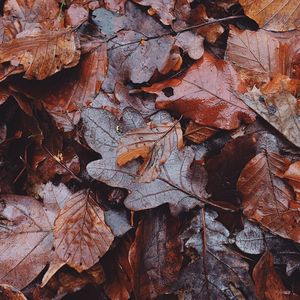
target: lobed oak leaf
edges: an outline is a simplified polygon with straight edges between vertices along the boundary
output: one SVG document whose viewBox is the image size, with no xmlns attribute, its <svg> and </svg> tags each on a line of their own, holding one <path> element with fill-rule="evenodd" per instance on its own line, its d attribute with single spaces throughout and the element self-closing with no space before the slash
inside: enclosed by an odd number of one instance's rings
<svg viewBox="0 0 300 300">
<path fill-rule="evenodd" d="M 75 31 L 68 29 L 60 29 L 55 31 L 39 30 L 33 29 L 12 40 L 5 42 L 0 45 L 0 63 L 10 63 L 10 65 L 13 69 L 10 73 L 6 73 L 1 76 L 1 80 L 4 80 L 8 75 L 25 72 L 24 77 L 29 79 L 36 78 L 40 80 L 44 79 L 49 76 L 54 74 L 64 68 L 69 68 L 75 66 L 79 61 L 80 55 L 79 44 Z"/>
<path fill-rule="evenodd" d="M 210 126 L 223 129 L 234 129 L 240 126 L 241 122 L 251 123 L 255 120 L 255 116 L 252 111 L 244 105 L 241 100 L 236 97 L 235 92 L 241 91 L 242 87 L 237 75 L 230 63 L 214 58 L 210 53 L 205 53 L 203 57 L 188 69 L 186 73 L 175 79 L 172 79 L 143 88 L 144 91 L 158 95 L 156 102 L 156 107 L 160 109 L 166 109 L 177 112 L 201 125 Z"/>
<path fill-rule="evenodd" d="M 51 207 L 47 208 L 47 202 L 44 207 L 39 201 L 31 197 L 15 195 L 1 195 L 0 208 L 1 221 L 0 238 L 1 241 L 0 246 L 1 255 L 0 266 L 0 278 L 1 282 L 9 284 L 21 289 L 28 285 L 43 269 L 47 263 L 49 263 L 53 256 L 52 247 L 53 239 L 51 219 L 51 215 L 57 213 L 56 208 Z"/>
<path fill-rule="evenodd" d="M 90 192 L 85 190 L 81 190 L 70 197 L 56 219 L 54 227 L 54 240 L 55 250 L 59 258 L 75 269 L 80 272 L 88 269 L 98 262 L 99 258 L 103 256 L 108 250 L 113 241 L 114 237 L 109 227 L 105 224 L 103 211 L 97 204 L 90 194 Z"/>
<path fill-rule="evenodd" d="M 290 164 L 289 160 L 275 153 L 265 151 L 257 155 L 249 161 L 241 173 L 237 183 L 237 187 L 242 196 L 242 201 L 243 213 L 251 220 L 255 221 L 275 234 L 299 242 L 300 240 L 300 229 L 299 225 L 300 215 L 300 204 L 296 202 L 293 192 L 289 186 L 281 179 L 288 168 Z"/>
<path fill-rule="evenodd" d="M 242 6 L 247 16 L 253 19 L 258 23 L 260 27 L 266 30 L 275 31 L 287 31 L 299 28 L 299 23 L 300 11 L 299 2 L 296 0 L 289 0 L 285 1 L 277 0 L 264 0 L 260 1 L 246 0 L 239 0 L 239 2 Z"/>
<path fill-rule="evenodd" d="M 178 218 L 170 216 L 169 212 L 160 208 L 149 212 L 139 224 L 135 235 L 135 239 L 129 250 L 128 259 L 133 271 L 132 281 L 134 295 L 138 299 L 152 299 L 170 292 L 172 284 L 175 283 L 179 275 L 183 258 L 181 252 L 181 242 L 179 235 L 180 222 Z"/>
<path fill-rule="evenodd" d="M 293 187 L 294 191 L 295 192 L 297 201 L 300 201 L 300 161 L 297 161 L 289 166 L 289 167 L 283 175 L 283 178 L 287 179 L 289 184 Z"/>
<path fill-rule="evenodd" d="M 262 94 L 255 86 L 251 91 L 239 97 L 252 109 L 259 115 L 268 122 L 274 127 L 282 134 L 292 143 L 300 148 L 300 120 L 298 115 L 297 106 L 297 100 L 294 96 L 287 92 L 277 93 L 266 95 Z"/>
<path fill-rule="evenodd" d="M 147 127 L 134 129 L 126 133 L 121 138 L 117 150 L 117 156 L 116 163 L 121 167 L 130 161 L 140 157 L 144 159 L 143 164 L 139 167 L 140 182 L 149 182 L 156 179 L 159 175 L 161 166 L 167 161 L 170 155 L 176 148 L 180 150 L 184 147 L 181 127 L 179 121 L 174 122 L 162 123 L 151 122 L 147 123 Z"/>
</svg>

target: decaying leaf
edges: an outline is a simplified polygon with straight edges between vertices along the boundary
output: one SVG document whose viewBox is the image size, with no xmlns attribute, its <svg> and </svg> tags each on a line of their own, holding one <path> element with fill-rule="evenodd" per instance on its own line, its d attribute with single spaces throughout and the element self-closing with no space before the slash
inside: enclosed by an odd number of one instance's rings
<svg viewBox="0 0 300 300">
<path fill-rule="evenodd" d="M 298 161 L 290 165 L 286 172 L 284 173 L 283 178 L 285 178 L 289 181 L 288 182 L 293 188 L 296 195 L 296 198 L 299 202 L 300 200 L 300 161 Z"/>
<path fill-rule="evenodd" d="M 200 144 L 218 132 L 215 128 L 204 126 L 198 124 L 193 122 L 194 121 L 190 121 L 185 131 L 184 136 L 186 138 L 192 141 L 197 144 Z"/>
<path fill-rule="evenodd" d="M 203 219 L 200 213 L 192 219 L 191 226 L 181 235 L 186 249 L 194 249 L 199 256 L 182 269 L 178 282 L 174 284 L 173 290 L 178 295 L 180 299 L 202 299 L 206 298 L 217 299 L 238 299 L 237 294 L 247 295 L 247 299 L 255 299 L 254 292 L 254 288 L 250 274 L 248 272 L 248 264 L 228 247 L 229 241 L 228 242 L 229 232 L 220 222 L 216 221 L 217 213 L 212 211 L 205 211 L 205 233 L 204 230 Z M 204 233 L 206 237 L 203 239 Z"/>
<path fill-rule="evenodd" d="M 175 79 L 171 79 L 142 89 L 147 92 L 157 94 L 156 107 L 160 109 L 166 109 L 177 112 L 201 125 L 210 126 L 223 129 L 233 129 L 239 127 L 242 121 L 249 123 L 255 121 L 255 116 L 235 94 L 234 91 L 242 91 L 242 87 L 233 68 L 229 63 L 217 59 L 206 52 L 203 57 L 188 69 L 186 73 Z"/>
<path fill-rule="evenodd" d="M 55 213 L 56 209 L 44 207 L 41 203 L 32 197 L 15 195 L 1 195 L 0 208 L 1 221 L 0 232 L 0 250 L 1 254 L 0 269 L 0 279 L 2 283 L 10 284 L 20 289 L 26 286 L 40 273 L 47 263 L 49 263 L 53 254 L 51 250 L 53 241 L 52 226 L 48 216 Z"/>
<path fill-rule="evenodd" d="M 21 292 L 12 286 L 10 285 L 5 284 L 1 284 L 0 287 L 0 291 L 1 299 L 6 300 L 25 300 L 27 299 L 22 292 Z"/>
<path fill-rule="evenodd" d="M 149 182 L 156 179 L 159 175 L 161 166 L 167 161 L 171 153 L 177 148 L 180 150 L 184 147 L 181 126 L 177 120 L 176 122 L 160 123 L 151 122 L 147 124 L 147 127 L 135 129 L 126 133 L 120 140 L 117 150 L 117 164 L 122 167 L 127 163 L 135 159 L 140 157 L 144 159 L 143 165 L 141 165 L 139 170 L 140 182 Z"/>
<path fill-rule="evenodd" d="M 103 211 L 101 209 L 96 203 L 89 191 L 83 190 L 72 195 L 68 200 L 55 221 L 54 232 L 54 240 L 55 250 L 59 258 L 67 262 L 67 264 L 73 267 L 80 272 L 93 266 L 108 250 L 114 238 L 108 226 L 105 224 Z"/>
<path fill-rule="evenodd" d="M 74 66 L 79 62 L 80 54 L 78 39 L 75 32 L 69 29 L 61 29 L 54 31 L 45 31 L 33 30 L 10 41 L 0 44 L 0 63 L 8 62 L 13 69 L 14 70 L 1 76 L 1 80 L 4 80 L 8 75 L 25 72 L 24 77 L 29 79 L 36 78 L 40 80 L 44 79 L 49 76 L 54 74 L 64 68 L 69 68 Z"/>
<path fill-rule="evenodd" d="M 295 201 L 293 191 L 281 178 L 290 165 L 290 161 L 276 153 L 269 153 L 266 151 L 255 156 L 244 168 L 238 180 L 237 187 L 242 196 L 242 205 L 244 214 L 249 218 L 259 223 L 270 231 L 283 237 L 291 239 L 297 242 L 300 242 L 300 228 L 299 224 L 300 216 L 300 204 Z"/>
<path fill-rule="evenodd" d="M 246 0 L 239 0 L 239 2 L 242 6 L 247 16 L 254 19 L 258 23 L 260 27 L 266 30 L 275 31 L 287 31 L 299 28 L 300 9 L 298 0 L 288 0 L 284 1 L 278 0 L 264 0 L 260 1 Z"/>
<path fill-rule="evenodd" d="M 151 299 L 169 292 L 172 284 L 176 282 L 181 266 L 182 261 L 181 248 L 181 242 L 179 238 L 179 228 L 180 224 L 179 220 L 161 209 L 156 209 L 148 213 L 138 226 L 133 244 L 131 246 L 129 253 L 129 261 L 133 271 L 133 291 L 137 299 Z"/>
<path fill-rule="evenodd" d="M 271 300 L 275 299 L 282 300 L 286 300 L 290 299 L 290 293 L 285 287 L 281 279 L 277 273 L 274 266 L 272 254 L 270 252 L 266 251 L 264 255 L 260 259 L 256 265 L 253 271 L 253 278 L 255 282 L 256 286 L 256 294 L 259 299 L 266 300 Z"/>
<path fill-rule="evenodd" d="M 258 89 L 254 87 L 251 91 L 240 96 L 243 101 L 252 109 L 263 118 L 267 121 L 288 139 L 292 143 L 299 147 L 300 147 L 300 118 L 297 111 L 297 100 L 294 96 L 289 93 L 285 92 L 275 94 L 263 95 Z"/>
</svg>

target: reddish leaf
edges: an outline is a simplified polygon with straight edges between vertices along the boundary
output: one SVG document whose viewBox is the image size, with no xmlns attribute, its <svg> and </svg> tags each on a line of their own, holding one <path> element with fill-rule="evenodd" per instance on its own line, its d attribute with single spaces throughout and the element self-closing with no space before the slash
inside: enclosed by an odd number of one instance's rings
<svg viewBox="0 0 300 300">
<path fill-rule="evenodd" d="M 201 144 L 202 143 L 209 138 L 218 132 L 217 130 L 211 127 L 209 127 L 197 124 L 192 121 L 190 121 L 185 131 L 184 136 L 186 138 L 197 144 Z"/>
<path fill-rule="evenodd" d="M 239 127 L 242 121 L 249 123 L 255 120 L 254 114 L 236 97 L 235 92 L 241 90 L 241 86 L 236 73 L 230 64 L 221 60 L 216 59 L 206 52 L 202 59 L 197 62 L 183 75 L 176 79 L 167 80 L 161 83 L 157 83 L 150 87 L 143 88 L 144 91 L 157 94 L 156 107 L 162 109 L 168 109 L 179 113 L 186 117 L 190 118 L 195 122 L 202 125 L 225 129 L 233 129 Z"/>
<path fill-rule="evenodd" d="M 287 31 L 295 29 L 299 27 L 300 9 L 299 4 L 297 0 L 289 0 L 285 1 L 275 0 L 263 0 L 259 1 L 245 0 L 239 0 L 247 16 L 254 19 L 258 23 L 261 28 L 272 31 Z"/>
<path fill-rule="evenodd" d="M 87 20 L 89 15 L 88 10 L 86 10 L 83 6 L 76 4 L 72 4 L 67 10 L 65 14 L 65 25 L 73 27 L 81 25 L 83 22 Z"/>
<path fill-rule="evenodd" d="M 44 208 L 40 202 L 31 197 L 12 195 L 2 195 L 0 204 L 1 208 L 0 212 L 1 216 L 0 245 L 1 258 L 0 277 L 1 282 L 11 284 L 16 287 L 21 289 L 28 285 L 42 270 L 51 259 L 54 253 L 51 251 L 53 238 L 52 233 L 52 226 L 51 222 L 48 218 L 48 214 L 58 213 L 49 206 L 49 213 L 47 210 L 47 203 Z"/>
<path fill-rule="evenodd" d="M 23 295 L 25 294 L 22 293 L 12 286 L 5 284 L 1 284 L 0 287 L 0 291 L 1 299 L 6 300 L 24 300 L 28 299 Z"/>
<path fill-rule="evenodd" d="M 136 233 L 135 239 L 129 251 L 129 261 L 133 271 L 133 291 L 137 299 L 152 299 L 169 292 L 172 284 L 176 281 L 180 271 L 182 262 L 181 247 L 181 242 L 179 238 L 179 229 L 180 223 L 178 219 L 171 216 L 166 212 L 165 213 L 162 208 L 149 212 L 143 219 L 138 226 Z"/>
<path fill-rule="evenodd" d="M 300 161 L 297 161 L 289 166 L 289 167 L 284 174 L 283 177 L 284 178 L 288 179 L 289 184 L 293 187 L 294 191 L 296 194 L 296 198 L 299 202 L 300 200 Z"/>
<path fill-rule="evenodd" d="M 244 214 L 249 218 L 259 223 L 270 231 L 283 237 L 291 239 L 297 242 L 300 242 L 300 229 L 299 225 L 300 215 L 299 211 L 300 207 L 299 203 L 295 201 L 293 192 L 285 182 L 281 178 L 288 168 L 290 164 L 289 160 L 275 153 L 268 153 L 266 151 L 255 156 L 244 168 L 239 178 L 237 185 L 238 189 L 242 195 L 242 205 L 244 210 Z"/>
<path fill-rule="evenodd" d="M 109 228 L 104 221 L 104 216 L 103 212 L 92 197 L 89 191 L 82 190 L 71 196 L 68 200 L 55 221 L 54 232 L 55 239 L 54 240 L 55 250 L 60 259 L 64 260 L 68 264 L 80 272 L 93 266 L 107 251 L 113 241 L 114 237 Z"/>
<path fill-rule="evenodd" d="M 80 56 L 79 45 L 76 35 L 71 29 L 61 29 L 56 31 L 43 31 L 37 32 L 33 30 L 11 41 L 5 42 L 0 45 L 0 63 L 9 62 L 14 69 L 14 71 L 3 75 L 1 79 L 3 80 L 9 75 L 16 73 L 25 73 L 24 77 L 29 79 L 36 78 L 40 80 L 45 78 L 59 71 L 63 68 L 69 68 L 75 66 L 79 61 Z"/>
<path fill-rule="evenodd" d="M 266 300 L 286 300 L 290 299 L 290 292 L 288 292 L 279 276 L 276 272 L 273 261 L 273 258 L 271 253 L 267 251 L 260 259 L 256 265 L 253 271 L 253 278 L 255 282 L 256 290 L 256 294 L 259 299 Z"/>
</svg>

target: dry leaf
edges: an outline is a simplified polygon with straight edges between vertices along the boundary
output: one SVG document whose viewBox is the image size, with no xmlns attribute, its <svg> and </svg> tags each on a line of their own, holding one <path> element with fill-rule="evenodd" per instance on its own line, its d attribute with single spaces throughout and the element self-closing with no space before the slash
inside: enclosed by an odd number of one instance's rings
<svg viewBox="0 0 300 300">
<path fill-rule="evenodd" d="M 105 223 L 104 218 L 104 214 L 102 210 L 97 204 L 88 191 L 82 190 L 72 195 L 68 200 L 55 221 L 54 232 L 54 240 L 55 250 L 59 258 L 75 269 L 80 272 L 88 269 L 98 262 L 99 258 L 105 254 L 113 241 L 114 237 L 109 228 Z"/>
<path fill-rule="evenodd" d="M 300 200 L 300 161 L 298 161 L 290 165 L 286 172 L 284 173 L 283 178 L 284 178 L 288 179 L 289 184 L 292 186 L 296 195 L 296 198 L 299 202 Z"/>
<path fill-rule="evenodd" d="M 5 284 L 1 284 L 0 287 L 0 295 L 2 300 L 25 300 L 27 299 L 22 292 L 18 291 L 17 289 L 10 285 Z"/>
<path fill-rule="evenodd" d="M 219 131 L 211 127 L 203 126 L 193 122 L 194 121 L 190 121 L 185 131 L 184 136 L 186 138 L 197 144 L 201 144 L 202 143 L 212 136 L 218 132 Z"/>
</svg>

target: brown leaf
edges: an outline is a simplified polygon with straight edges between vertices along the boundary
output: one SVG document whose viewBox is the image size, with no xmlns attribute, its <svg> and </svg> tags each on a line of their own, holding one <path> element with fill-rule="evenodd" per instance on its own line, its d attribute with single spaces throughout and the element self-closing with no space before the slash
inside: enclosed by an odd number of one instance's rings
<svg viewBox="0 0 300 300">
<path fill-rule="evenodd" d="M 299 2 L 296 0 L 289 0 L 285 1 L 277 0 L 263 0 L 259 1 L 247 0 L 239 0 L 247 16 L 253 19 L 258 23 L 260 27 L 266 30 L 275 31 L 287 31 L 299 28 L 300 11 Z"/>
<path fill-rule="evenodd" d="M 291 34 L 278 34 L 272 33 L 262 30 L 255 31 L 245 30 L 243 31 L 231 26 L 226 51 L 226 59 L 231 61 L 237 67 L 241 76 L 251 87 L 255 85 L 259 86 L 266 82 L 271 78 L 279 74 L 286 75 L 291 78 L 300 79 L 295 70 L 296 70 L 298 63 L 299 36 L 297 33 Z"/>
<path fill-rule="evenodd" d="M 76 35 L 71 29 L 61 29 L 56 31 L 48 31 L 32 30 L 23 34 L 15 39 L 5 42 L 0 45 L 0 63 L 9 62 L 14 69 L 11 73 L 2 75 L 1 80 L 4 80 L 8 75 L 25 72 L 24 77 L 29 79 L 36 78 L 40 80 L 44 79 L 49 76 L 54 74 L 64 68 L 69 68 L 75 66 L 79 61 L 80 56 L 79 45 Z"/>
<path fill-rule="evenodd" d="M 296 198 L 299 202 L 300 200 L 300 161 L 298 161 L 290 165 L 286 172 L 284 173 L 283 178 L 284 178 L 288 179 L 289 184 L 292 186 L 296 195 Z"/>
<path fill-rule="evenodd" d="M 259 223 L 270 231 L 283 237 L 291 239 L 297 242 L 300 242 L 300 229 L 299 225 L 300 215 L 299 211 L 300 207 L 299 203 L 295 201 L 293 192 L 290 188 L 281 178 L 289 167 L 291 161 L 275 153 L 268 153 L 266 151 L 255 156 L 244 168 L 238 180 L 237 187 L 242 196 L 242 205 L 244 214 L 250 219 Z"/>
<path fill-rule="evenodd" d="M 289 141 L 299 147 L 300 147 L 300 121 L 297 110 L 297 100 L 294 96 L 287 92 L 283 92 L 279 94 L 276 93 L 267 95 L 263 95 L 255 86 L 251 91 L 240 96 L 240 97 L 247 105 L 268 122 L 287 138 Z"/>
<path fill-rule="evenodd" d="M 4 300 L 25 300 L 27 299 L 22 292 L 18 291 L 17 289 L 10 285 L 5 284 L 1 284 L 0 287 L 0 291 L 1 299 Z"/>
<path fill-rule="evenodd" d="M 83 6 L 76 4 L 71 4 L 69 8 L 66 10 L 65 15 L 65 26 L 69 26 L 74 27 L 81 25 L 84 21 L 87 21 L 89 14 L 88 10 L 83 7 Z"/>
<path fill-rule="evenodd" d="M 194 121 L 190 121 L 185 131 L 184 136 L 186 138 L 197 144 L 201 144 L 202 143 L 209 138 L 218 132 L 217 130 L 211 127 L 203 126 L 193 122 Z"/>
<path fill-rule="evenodd" d="M 149 182 L 156 179 L 159 175 L 161 166 L 167 161 L 172 151 L 174 151 L 177 147 L 180 151 L 184 147 L 181 127 L 179 122 L 177 120 L 176 122 L 162 123 L 148 122 L 147 127 L 135 129 L 126 133 L 120 140 L 117 150 L 117 164 L 122 167 L 128 162 L 140 157 L 144 159 L 143 165 L 139 168 L 140 182 Z"/>
<path fill-rule="evenodd" d="M 255 266 L 253 272 L 253 278 L 255 282 L 256 292 L 257 297 L 262 300 L 286 300 L 290 299 L 290 292 L 288 292 L 279 276 L 276 272 L 274 265 L 273 258 L 272 254 L 267 250 L 264 255 L 263 255 Z"/>
<path fill-rule="evenodd" d="M 183 259 L 181 253 L 181 242 L 179 238 L 179 229 L 180 223 L 178 218 L 172 217 L 161 208 L 149 212 L 139 224 L 136 232 L 135 239 L 129 251 L 129 261 L 133 271 L 133 291 L 137 299 L 152 299 L 169 292 L 172 284 L 177 280 Z"/>
<path fill-rule="evenodd" d="M 102 210 L 96 203 L 89 191 L 83 190 L 72 195 L 68 200 L 55 221 L 54 232 L 54 240 L 55 250 L 59 258 L 67 262 L 66 263 L 80 272 L 93 266 L 107 251 L 113 241 L 114 237 L 109 228 L 104 221 L 104 215 Z"/>
<path fill-rule="evenodd" d="M 16 287 L 21 289 L 28 285 L 42 270 L 51 259 L 53 254 L 51 250 L 53 237 L 51 222 L 48 216 L 58 213 L 50 207 L 47 210 L 47 205 L 45 202 L 45 207 L 38 201 L 31 197 L 14 195 L 2 195 L 0 203 L 1 207 L 0 214 L 1 214 L 0 247 L 1 254 L 0 269 L 0 278 L 1 282 L 11 284 Z"/>
<path fill-rule="evenodd" d="M 249 123 L 255 120 L 254 114 L 238 99 L 234 93 L 236 91 L 241 91 L 241 86 L 236 73 L 231 65 L 224 61 L 214 58 L 211 54 L 205 53 L 203 57 L 188 69 L 186 73 L 178 78 L 167 80 L 142 89 L 147 92 L 157 94 L 156 106 L 160 109 L 168 109 L 177 112 L 199 124 L 224 129 L 233 129 L 239 127 L 242 121 Z"/>
</svg>

